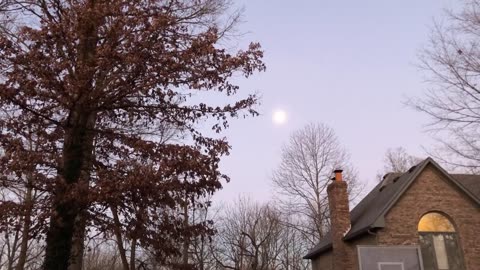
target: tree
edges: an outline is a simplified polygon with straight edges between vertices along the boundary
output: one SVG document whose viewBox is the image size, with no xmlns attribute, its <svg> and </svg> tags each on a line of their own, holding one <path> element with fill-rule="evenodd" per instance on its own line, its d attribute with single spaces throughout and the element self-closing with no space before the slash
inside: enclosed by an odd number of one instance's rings
<svg viewBox="0 0 480 270">
<path fill-rule="evenodd" d="M 403 147 L 399 147 L 395 148 L 389 148 L 385 153 L 384 160 L 383 158 L 384 164 L 383 171 L 377 174 L 377 180 L 379 181 L 383 180 L 384 175 L 388 173 L 403 173 L 409 170 L 413 166 L 419 163 L 421 160 L 420 158 L 410 155 L 409 155 Z"/>
<path fill-rule="evenodd" d="M 291 217 L 289 213 L 284 213 L 278 208 L 274 206 L 276 202 L 256 202 L 244 197 L 240 197 L 233 203 L 220 211 L 220 217 L 215 225 L 218 232 L 212 239 L 209 257 L 213 257 L 216 264 L 206 264 L 204 268 L 197 267 L 196 269 L 229 269 L 270 270 L 279 269 L 306 270 L 311 268 L 309 262 L 302 258 L 306 253 L 308 248 L 311 248 L 300 233 L 291 226 L 295 217 Z"/>
<path fill-rule="evenodd" d="M 191 263 L 194 267 L 194 269 L 203 270 L 215 269 L 216 264 L 215 257 L 212 253 L 212 240 L 215 235 L 212 237 L 205 237 L 204 235 L 200 235 L 200 236 L 190 239 L 189 243 L 188 252 L 190 259 Z M 206 197 L 201 199 L 201 203 L 206 207 L 199 208 L 195 208 L 189 207 L 188 215 L 189 215 L 189 223 L 210 222 L 213 220 L 219 221 L 218 211 L 212 208 L 211 197 Z"/>
<path fill-rule="evenodd" d="M 430 88 L 426 92 L 424 96 L 410 102 L 413 107 L 429 116 L 431 120 L 430 124 L 431 130 L 440 144 L 439 150 L 432 153 L 438 159 L 445 163 L 453 166 L 471 170 L 478 170 L 480 166 L 480 149 L 478 131 L 480 127 L 480 96 L 479 79 L 480 71 L 479 67 L 480 55 L 479 45 L 480 41 L 478 34 L 480 30 L 479 14 L 480 10 L 480 0 L 467 0 L 462 11 L 458 12 L 448 12 L 447 17 L 447 24 L 436 24 L 428 46 L 422 52 L 420 56 L 420 67 L 425 70 Z"/>
<path fill-rule="evenodd" d="M 279 262 L 279 257 L 282 250 L 282 235 L 281 216 L 279 212 L 270 205 L 253 202 L 246 198 L 239 198 L 233 205 L 224 209 L 222 217 L 217 225 L 218 233 L 215 237 L 214 244 L 214 256 L 218 264 L 220 269 L 239 269 L 262 270 L 277 269 Z"/>
<path fill-rule="evenodd" d="M 11 211 L 0 211 L 1 219 L 0 228 L 4 230 L 7 235 L 9 233 L 15 236 L 10 248 L 9 265 L 8 269 L 23 270 L 27 262 L 28 253 L 32 250 L 29 248 L 32 236 L 37 234 L 43 228 L 41 203 L 45 198 L 44 193 L 37 185 L 48 172 L 39 173 L 35 168 L 38 163 L 36 152 L 40 150 L 39 143 L 34 133 L 29 129 L 17 134 L 17 141 L 10 141 L 9 145 L 0 140 L 0 166 L 2 173 L 0 177 L 1 184 L 0 191 L 3 195 L 2 206 L 6 206 Z M 21 160 L 21 162 L 13 162 L 13 160 Z"/>
<path fill-rule="evenodd" d="M 6 17 L 4 11 L 8 10 L 8 7 L 10 3 L 10 0 L 0 0 L 0 31 L 3 31 L 7 29 L 10 22 L 10 19 L 7 15 Z"/>
<path fill-rule="evenodd" d="M 134 229 L 130 237 L 139 237 L 142 244 L 156 249 L 159 257 L 178 252 L 170 238 L 154 237 L 159 230 L 165 237 L 178 237 L 187 231 L 173 214 L 188 192 L 192 198 L 214 192 L 221 187 L 221 181 L 229 178 L 218 170 L 219 158 L 228 153 L 230 146 L 225 139 L 206 135 L 197 128 L 197 123 L 213 119 L 212 129 L 217 133 L 228 127 L 228 118 L 244 115 L 256 115 L 257 96 L 251 95 L 222 106 L 211 104 L 197 96 L 191 97 L 206 90 L 232 97 L 240 88 L 228 80 L 235 74 L 249 75 L 265 69 L 259 44 L 252 43 L 247 50 L 232 53 L 221 47 L 219 41 L 231 24 L 222 28 L 220 23 L 228 3 L 223 0 L 148 1 L 43 0 L 38 1 L 10 1 L 6 13 L 19 14 L 14 28 L 0 33 L 0 72 L 3 77 L 0 81 L 0 103 L 3 113 L 0 123 L 2 145 L 21 145 L 21 135 L 23 130 L 31 129 L 40 148 L 36 153 L 23 151 L 22 156 L 31 154 L 36 163 L 35 169 L 42 177 L 37 186 L 48 193 L 43 209 L 50 218 L 47 228 L 44 269 L 67 269 L 83 251 L 83 247 L 71 249 L 75 242 L 82 245 L 86 227 L 92 226 L 101 231 L 112 230 L 112 216 L 108 209 L 113 205 L 121 214 L 122 229 Z M 158 142 L 159 126 L 175 126 L 183 131 L 188 143 L 163 144 Z M 22 164 L 23 160 L 13 158 L 2 164 L 6 168 Z M 192 232 L 204 232 L 203 225 L 197 224 Z M 9 150 L 5 153 L 14 158 Z M 48 175 L 44 171 L 56 172 Z M 7 209 L 8 203 L 0 208 Z"/>
<path fill-rule="evenodd" d="M 273 173 L 272 180 L 278 196 L 284 207 L 283 211 L 287 212 L 303 223 L 290 224 L 302 233 L 306 241 L 310 242 L 309 248 L 316 244 L 325 234 L 329 228 L 329 218 L 328 201 L 326 190 L 332 176 L 333 170 L 340 168 L 344 170 L 345 178 L 349 185 L 350 200 L 354 200 L 359 191 L 359 184 L 356 179 L 356 172 L 350 163 L 348 153 L 341 147 L 333 130 L 324 124 L 309 124 L 291 135 L 289 142 L 282 149 L 281 162 L 279 166 Z"/>
</svg>

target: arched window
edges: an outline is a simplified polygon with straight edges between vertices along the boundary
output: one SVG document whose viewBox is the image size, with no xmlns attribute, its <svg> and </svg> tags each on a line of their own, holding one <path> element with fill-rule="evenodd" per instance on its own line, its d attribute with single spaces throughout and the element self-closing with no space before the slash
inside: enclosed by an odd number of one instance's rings
<svg viewBox="0 0 480 270">
<path fill-rule="evenodd" d="M 437 212 L 431 212 L 424 215 L 420 220 L 418 224 L 418 229 L 423 262 L 424 266 L 424 270 L 464 270 L 463 258 L 461 254 L 456 232 L 453 223 L 444 215 Z"/>
</svg>

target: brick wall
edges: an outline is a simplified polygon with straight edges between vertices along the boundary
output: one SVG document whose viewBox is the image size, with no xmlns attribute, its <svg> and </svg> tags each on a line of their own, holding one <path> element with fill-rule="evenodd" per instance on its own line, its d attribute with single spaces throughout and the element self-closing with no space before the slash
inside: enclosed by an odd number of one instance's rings
<svg viewBox="0 0 480 270">
<path fill-rule="evenodd" d="M 327 187 L 327 191 L 329 200 L 331 227 L 333 254 L 332 252 L 332 265 L 334 270 L 354 270 L 354 258 L 355 254 L 354 249 L 351 245 L 345 243 L 342 239 L 345 234 L 350 228 L 350 220 L 349 203 L 347 191 L 347 183 L 343 181 L 334 181 Z"/>
<path fill-rule="evenodd" d="M 464 257 L 465 265 L 467 270 L 480 270 L 480 208 L 460 190 L 449 181 L 436 169 L 432 165 L 428 165 L 425 169 L 396 203 L 385 217 L 385 228 L 378 231 L 377 240 L 380 245 L 417 245 L 419 240 L 417 229 L 418 223 L 421 217 L 426 213 L 432 211 L 439 211 L 444 213 L 450 217 L 456 227 L 460 244 Z"/>
<path fill-rule="evenodd" d="M 313 260 L 312 261 L 312 270 L 333 270 L 332 259 L 332 251 L 329 251 L 322 254 Z"/>
</svg>

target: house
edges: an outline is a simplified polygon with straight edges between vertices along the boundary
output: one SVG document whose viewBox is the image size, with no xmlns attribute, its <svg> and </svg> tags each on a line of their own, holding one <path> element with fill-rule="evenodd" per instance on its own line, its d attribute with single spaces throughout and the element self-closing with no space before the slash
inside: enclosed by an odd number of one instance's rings
<svg viewBox="0 0 480 270">
<path fill-rule="evenodd" d="M 330 209 L 331 231 L 303 258 L 312 260 L 312 270 L 480 270 L 480 175 L 449 174 L 431 158 L 427 158 L 403 174 L 387 174 L 381 182 L 350 212 L 349 207 L 346 182 L 342 180 L 342 170 L 335 171 L 335 177 L 327 189 Z"/>
</svg>

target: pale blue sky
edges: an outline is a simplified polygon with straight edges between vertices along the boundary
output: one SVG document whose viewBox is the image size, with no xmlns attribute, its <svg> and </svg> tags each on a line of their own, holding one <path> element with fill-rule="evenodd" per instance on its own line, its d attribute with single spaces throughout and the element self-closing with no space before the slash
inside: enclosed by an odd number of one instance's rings
<svg viewBox="0 0 480 270">
<path fill-rule="evenodd" d="M 267 71 L 241 83 L 242 91 L 259 91 L 262 96 L 262 104 L 259 108 L 261 117 L 233 121 L 230 128 L 226 133 L 233 147 L 231 155 L 222 162 L 222 169 L 233 178 L 215 197 L 220 200 L 231 200 L 242 194 L 261 200 L 269 199 L 271 195 L 270 174 L 279 162 L 281 147 L 288 139 L 290 133 L 310 122 L 322 122 L 331 126 L 336 132 L 343 146 L 350 152 L 352 161 L 359 173 L 360 180 L 367 184 L 367 192 L 375 181 L 375 175 L 383 166 L 382 159 L 387 148 L 401 146 L 414 155 L 425 156 L 421 146 L 429 147 L 434 143 L 422 126 L 429 121 L 425 116 L 403 105 L 406 97 L 419 96 L 427 86 L 423 81 L 423 74 L 414 66 L 419 50 L 428 42 L 430 30 L 434 19 L 442 20 L 443 9 L 459 5 L 460 1 L 446 0 L 412 0 L 392 1 L 388 0 L 348 1 L 300 0 L 296 1 L 276 0 L 244 0 L 236 2 L 245 7 L 244 22 L 240 27 L 241 32 L 249 32 L 240 39 L 246 41 L 259 41 L 264 48 Z M 271 112 L 277 108 L 282 108 L 288 112 L 288 124 L 276 127 L 271 120 Z"/>
</svg>

